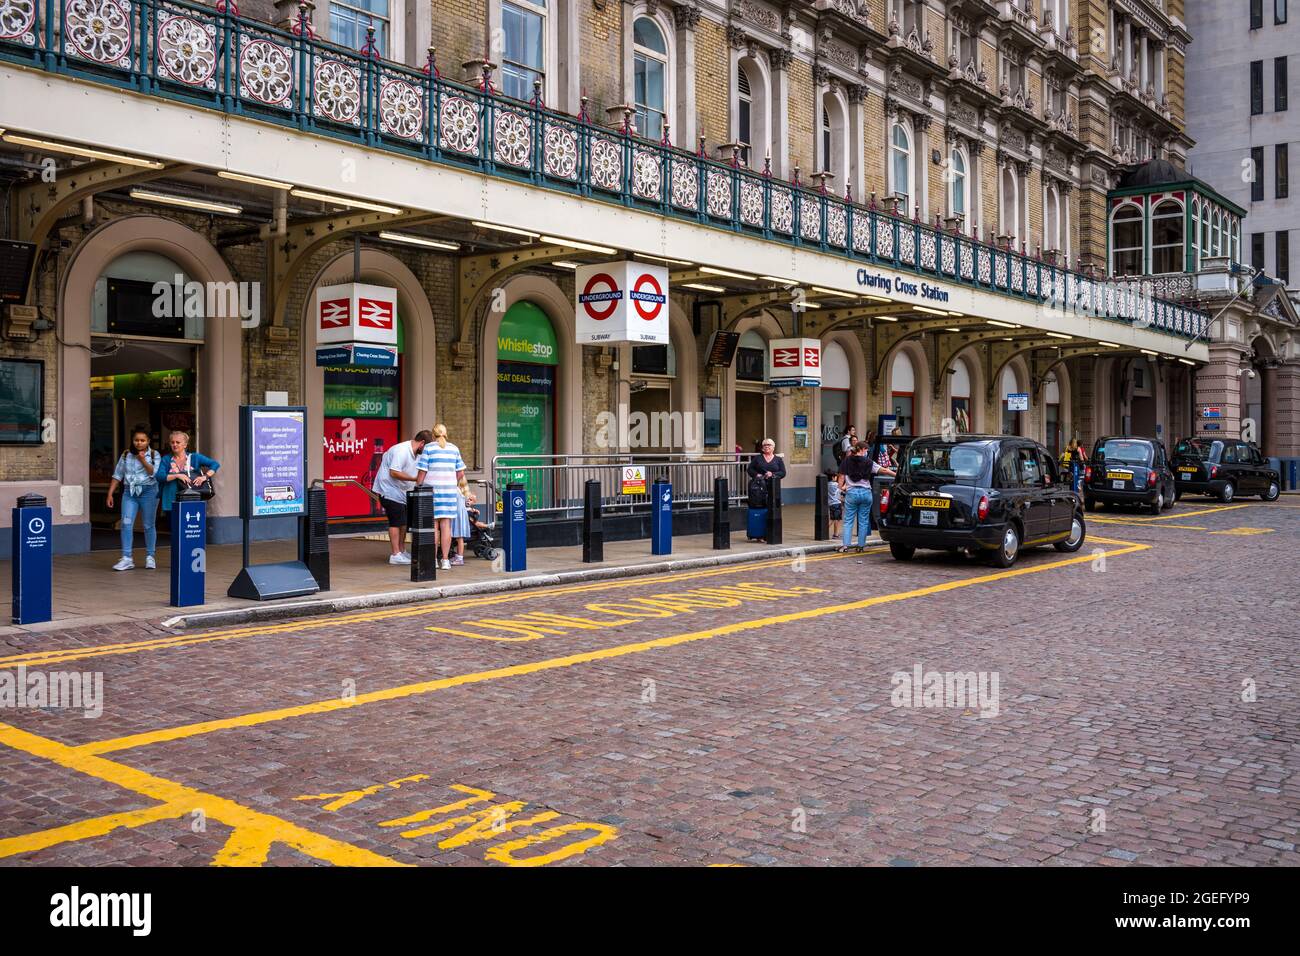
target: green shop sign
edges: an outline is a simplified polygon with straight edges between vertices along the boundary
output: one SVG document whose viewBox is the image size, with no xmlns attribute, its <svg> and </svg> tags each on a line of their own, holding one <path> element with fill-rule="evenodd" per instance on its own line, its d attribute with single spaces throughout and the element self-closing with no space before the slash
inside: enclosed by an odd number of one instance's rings
<svg viewBox="0 0 1300 956">
<path fill-rule="evenodd" d="M 552 365 L 558 364 L 558 346 L 554 331 L 546 314 L 532 302 L 520 301 L 510 307 L 503 318 L 497 334 L 497 356 L 499 361 L 510 361 Z"/>
<path fill-rule="evenodd" d="M 189 368 L 141 373 L 120 374 L 113 376 L 113 399 L 123 399 L 146 400 L 179 398 L 191 396 L 195 393 L 195 372 Z"/>
</svg>

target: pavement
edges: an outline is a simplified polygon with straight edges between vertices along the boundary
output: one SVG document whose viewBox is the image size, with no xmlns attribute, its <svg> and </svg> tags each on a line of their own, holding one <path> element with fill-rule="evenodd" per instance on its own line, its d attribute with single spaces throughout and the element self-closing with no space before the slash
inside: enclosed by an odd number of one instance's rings
<svg viewBox="0 0 1300 956">
<path fill-rule="evenodd" d="M 115 573 L 111 568 L 121 554 L 116 550 L 54 557 L 53 621 L 23 626 L 0 624 L 0 640 L 68 628 L 138 622 L 142 625 L 184 626 L 190 623 L 214 624 L 278 616 L 332 613 L 352 607 L 385 605 L 439 599 L 445 594 L 486 593 L 496 590 L 558 583 L 567 577 L 648 573 L 692 562 L 757 559 L 779 548 L 746 541 L 744 528 L 733 528 L 730 550 L 713 551 L 711 534 L 675 536 L 671 558 L 651 555 L 649 540 L 605 543 L 605 561 L 598 565 L 582 563 L 582 547 L 529 549 L 526 572 L 511 573 L 475 557 L 467 546 L 464 565 L 439 574 L 436 582 L 412 583 L 409 567 L 388 565 L 390 549 L 386 534 L 330 537 L 331 590 L 306 598 L 261 602 L 227 597 L 225 591 L 241 569 L 241 544 L 208 547 L 206 604 L 178 610 L 169 605 L 170 548 L 159 545 L 156 570 L 145 570 L 142 534 L 136 533 L 135 570 Z M 815 548 L 812 505 L 794 505 L 783 508 L 783 548 Z M 254 542 L 251 559 L 255 564 L 297 560 L 296 541 Z M 11 562 L 0 560 L 0 607 L 8 608 L 12 600 Z"/>
<path fill-rule="evenodd" d="M 490 866 L 727 865 L 1295 865 L 1300 863 L 1300 667 L 1294 561 L 1300 539 L 1300 502 L 1216 504 L 1186 500 L 1161 517 L 1102 511 L 1089 517 L 1089 539 L 1077 554 L 1027 551 L 1010 571 L 939 553 L 897 563 L 879 546 L 863 554 L 811 554 L 223 627 L 170 630 L 129 621 L 19 636 L 0 664 L 0 865 L 457 865 Z M 29 696 L 15 707 L 16 677 Z"/>
</svg>

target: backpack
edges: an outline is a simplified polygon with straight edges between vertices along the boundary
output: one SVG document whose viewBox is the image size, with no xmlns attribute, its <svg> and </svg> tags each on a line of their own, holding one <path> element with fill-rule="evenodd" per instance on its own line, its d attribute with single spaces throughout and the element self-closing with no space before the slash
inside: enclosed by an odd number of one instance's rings
<svg viewBox="0 0 1300 956">
<path fill-rule="evenodd" d="M 766 508 L 768 491 L 767 480 L 760 476 L 755 476 L 749 481 L 748 492 L 748 507 L 753 508 Z"/>
</svg>

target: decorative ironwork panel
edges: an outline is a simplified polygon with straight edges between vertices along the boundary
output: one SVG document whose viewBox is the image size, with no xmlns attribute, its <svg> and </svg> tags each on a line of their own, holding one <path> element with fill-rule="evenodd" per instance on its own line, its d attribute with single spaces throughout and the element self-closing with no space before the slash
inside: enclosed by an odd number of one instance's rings
<svg viewBox="0 0 1300 956">
<path fill-rule="evenodd" d="M 869 214 L 856 209 L 852 210 L 853 235 L 853 245 L 856 252 L 870 253 L 871 233 L 871 218 Z"/>
<path fill-rule="evenodd" d="M 498 107 L 493 118 L 493 154 L 496 162 L 519 168 L 531 168 L 532 156 L 532 117 L 517 111 Z"/>
<path fill-rule="evenodd" d="M 761 227 L 763 223 L 763 188 L 760 182 L 743 176 L 740 179 L 740 217 L 743 224 L 751 226 Z"/>
<path fill-rule="evenodd" d="M 36 42 L 35 26 L 37 7 L 37 0 L 0 0 L 0 40 L 14 40 L 26 46 L 35 46 Z"/>
<path fill-rule="evenodd" d="M 891 217 L 875 216 L 876 245 L 877 253 L 882 258 L 893 258 L 895 249 L 894 234 L 895 220 Z"/>
<path fill-rule="evenodd" d="M 66 0 L 64 11 L 63 34 L 65 52 L 70 55 L 120 69 L 131 68 L 133 40 L 133 7 L 129 0 Z"/>
<path fill-rule="evenodd" d="M 480 129 L 480 113 L 478 105 L 463 96 L 451 96 L 442 100 L 439 110 L 440 128 L 440 144 L 442 148 L 465 154 L 477 155 L 479 151 Z"/>
<path fill-rule="evenodd" d="M 847 247 L 847 214 L 845 206 L 835 201 L 827 201 L 827 240 L 831 245 L 841 248 Z"/>
<path fill-rule="evenodd" d="M 698 209 L 699 193 L 699 180 L 698 169 L 694 161 L 676 158 L 671 161 L 671 201 L 676 207 L 693 210 Z"/>
<path fill-rule="evenodd" d="M 732 218 L 732 190 L 731 173 L 715 169 L 708 169 L 706 179 L 706 207 L 709 214 L 714 217 L 728 220 Z"/>
<path fill-rule="evenodd" d="M 956 239 L 947 237 L 941 238 L 941 271 L 947 275 L 954 275 L 956 271 Z"/>
<path fill-rule="evenodd" d="M 1008 285 L 1008 269 L 1006 255 L 999 254 L 994 256 L 995 274 L 995 285 L 999 288 L 1006 289 Z"/>
<path fill-rule="evenodd" d="M 770 215 L 771 227 L 774 231 L 788 235 L 793 234 L 793 196 L 790 189 L 773 185 L 770 190 L 770 198 L 771 208 Z"/>
<path fill-rule="evenodd" d="M 662 179 L 660 155 L 654 150 L 639 146 L 634 149 L 632 175 L 632 185 L 633 193 L 640 198 L 658 201 L 662 193 Z"/>
<path fill-rule="evenodd" d="M 803 238 L 814 241 L 820 241 L 821 237 L 820 203 L 816 198 L 809 196 L 800 196 L 800 233 Z"/>
<path fill-rule="evenodd" d="M 314 71 L 313 112 L 315 116 L 342 124 L 360 126 L 361 89 L 361 70 L 356 64 L 334 59 L 318 59 Z"/>
<path fill-rule="evenodd" d="M 613 192 L 621 192 L 623 175 L 623 161 L 622 150 L 620 145 L 602 136 L 593 136 L 590 143 L 590 180 L 592 185 Z"/>
<path fill-rule="evenodd" d="M 921 267 L 930 271 L 936 271 L 936 235 L 928 229 L 921 231 L 920 240 Z"/>
<path fill-rule="evenodd" d="M 899 227 L 898 256 L 900 260 L 911 264 L 915 263 L 916 247 L 916 238 L 913 228 L 905 223 L 900 223 Z"/>
<path fill-rule="evenodd" d="M 1014 257 L 1011 262 L 1011 279 L 1010 286 L 1014 291 L 1019 292 L 1024 291 L 1025 285 L 1025 261 L 1018 257 Z"/>
<path fill-rule="evenodd" d="M 547 176 L 573 181 L 577 179 L 578 155 L 578 133 L 576 128 L 570 124 L 546 119 L 545 124 L 544 149 L 544 168 Z"/>
<path fill-rule="evenodd" d="M 974 279 L 975 272 L 974 268 L 975 252 L 972 246 L 968 243 L 962 243 L 959 248 L 960 256 L 960 276 L 969 281 Z"/>
<path fill-rule="evenodd" d="M 380 79 L 379 116 L 381 132 L 410 141 L 419 141 L 422 137 L 424 114 L 424 97 L 423 90 L 407 80 L 385 73 Z"/>
<path fill-rule="evenodd" d="M 202 22 L 163 7 L 156 14 L 155 52 L 158 77 L 191 86 L 211 90 L 215 90 L 216 52 L 216 25 L 211 22 Z M 0 30 L 5 29 L 0 20 Z"/>
<path fill-rule="evenodd" d="M 264 36 L 242 33 L 239 66 L 239 90 L 241 99 L 252 100 L 268 105 L 284 108 L 291 108 L 294 85 L 294 53 L 291 47 L 276 42 Z"/>
<path fill-rule="evenodd" d="M 993 254 L 992 250 L 982 247 L 977 247 L 975 252 L 978 271 L 978 279 L 980 283 L 987 285 L 991 283 L 992 266 Z"/>
</svg>

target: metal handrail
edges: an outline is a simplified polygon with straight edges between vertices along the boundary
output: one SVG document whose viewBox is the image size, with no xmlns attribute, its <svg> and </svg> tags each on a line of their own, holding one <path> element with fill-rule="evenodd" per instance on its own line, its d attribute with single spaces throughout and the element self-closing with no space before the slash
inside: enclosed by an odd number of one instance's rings
<svg viewBox="0 0 1300 956">
<path fill-rule="evenodd" d="M 97 19 L 93 29 L 82 19 L 82 5 L 64 0 L 40 1 L 14 11 L 27 18 L 11 37 L 0 41 L 0 58 L 70 75 L 455 166 L 833 254 L 863 265 L 877 264 L 1086 315 L 1153 328 L 1176 336 L 1197 337 L 1209 319 L 1204 313 L 939 228 L 854 201 L 727 163 L 692 152 L 639 136 L 629 128 L 613 129 L 592 124 L 585 107 L 577 117 L 546 107 L 539 94 L 527 103 L 493 91 L 487 70 L 478 88 L 442 79 L 431 54 L 423 72 L 362 52 L 353 52 L 314 37 L 305 4 L 289 32 L 237 14 L 228 0 L 216 10 L 181 0 L 100 0 L 115 16 Z"/>
</svg>

